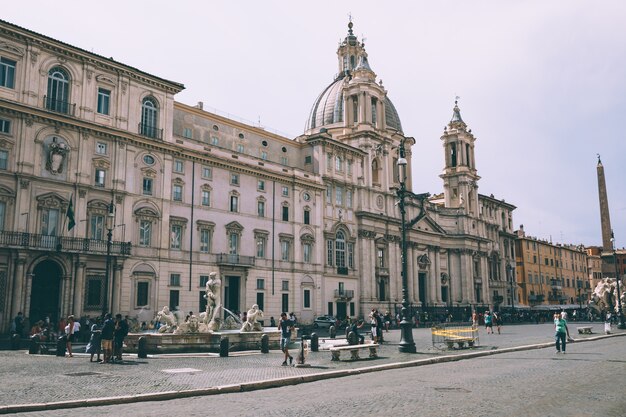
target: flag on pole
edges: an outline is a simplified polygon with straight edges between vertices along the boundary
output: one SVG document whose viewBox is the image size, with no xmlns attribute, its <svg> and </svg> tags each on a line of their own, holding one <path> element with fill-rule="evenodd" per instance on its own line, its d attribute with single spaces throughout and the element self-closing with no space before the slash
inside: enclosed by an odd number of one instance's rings
<svg viewBox="0 0 626 417">
<path fill-rule="evenodd" d="M 70 199 L 69 205 L 68 206 L 66 215 L 68 219 L 67 228 L 68 232 L 69 231 L 75 226 L 75 221 L 73 205 L 73 195 Z"/>
</svg>

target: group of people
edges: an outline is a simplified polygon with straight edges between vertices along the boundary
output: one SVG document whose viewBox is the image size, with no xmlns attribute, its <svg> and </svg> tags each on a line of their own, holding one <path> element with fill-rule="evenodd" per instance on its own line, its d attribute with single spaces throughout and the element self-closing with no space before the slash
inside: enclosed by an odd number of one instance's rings
<svg viewBox="0 0 626 417">
<path fill-rule="evenodd" d="M 99 317 L 91 327 L 91 335 L 85 351 L 90 354 L 90 362 L 94 362 L 94 356 L 96 356 L 96 362 L 105 363 L 112 363 L 116 361 L 122 361 L 123 342 L 129 331 L 128 316 L 123 318 L 121 314 L 116 314 L 114 320 L 111 313 L 107 313 L 104 317 L 104 322 Z M 99 359 L 102 353 L 103 359 Z"/>
<path fill-rule="evenodd" d="M 495 334 L 493 328 L 495 325 L 497 330 L 498 334 L 501 334 L 502 322 L 502 318 L 500 314 L 496 312 L 487 311 L 484 315 L 484 319 L 485 327 L 487 334 Z M 472 322 L 475 327 L 478 323 L 478 319 L 475 312 L 472 315 Z"/>
</svg>

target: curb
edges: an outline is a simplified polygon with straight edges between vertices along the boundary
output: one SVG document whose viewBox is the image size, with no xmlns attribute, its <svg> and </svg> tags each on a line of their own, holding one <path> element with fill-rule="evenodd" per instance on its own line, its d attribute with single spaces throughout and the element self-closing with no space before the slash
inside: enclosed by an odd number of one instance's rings
<svg viewBox="0 0 626 417">
<path fill-rule="evenodd" d="M 388 370 L 399 369 L 465 360 L 505 353 L 548 348 L 554 346 L 554 342 L 547 342 L 537 344 L 527 345 L 484 351 L 434 357 L 353 369 L 330 371 L 300 376 L 288 377 L 197 389 L 140 394 L 117 397 L 108 397 L 44 403 L 18 404 L 14 405 L 0 406 L 0 414 L 18 413 L 27 412 L 115 405 L 151 401 L 162 401 L 190 397 L 254 391 L 317 381 Z M 568 343 L 578 343 L 595 341 L 615 337 L 626 336 L 626 332 L 617 334 L 601 335 L 572 341 Z"/>
</svg>

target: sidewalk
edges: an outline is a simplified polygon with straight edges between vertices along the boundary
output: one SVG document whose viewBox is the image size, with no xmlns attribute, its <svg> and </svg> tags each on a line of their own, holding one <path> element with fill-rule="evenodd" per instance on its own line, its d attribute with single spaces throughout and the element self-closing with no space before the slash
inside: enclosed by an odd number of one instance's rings
<svg viewBox="0 0 626 417">
<path fill-rule="evenodd" d="M 234 352 L 227 359 L 215 354 L 154 355 L 141 360 L 134 355 L 125 355 L 121 364 L 89 363 L 89 355 L 75 352 L 73 359 L 44 355 L 30 355 L 25 351 L 0 351 L 0 377 L 3 382 L 3 388 L 0 394 L 0 413 L 44 409 L 48 407 L 23 407 L 19 405 L 65 402 L 70 404 L 50 404 L 49 408 L 62 408 L 82 406 L 71 402 L 95 399 L 106 399 L 104 403 L 126 402 L 155 399 L 153 395 L 169 398 L 225 392 L 299 383 L 312 379 L 334 378 L 352 372 L 367 372 L 402 366 L 416 366 L 415 361 L 426 360 L 423 364 L 462 359 L 458 356 L 473 357 L 496 353 L 503 349 L 525 349 L 546 347 L 546 355 L 553 355 L 553 323 L 505 326 L 501 334 L 487 335 L 481 327 L 479 346 L 473 349 L 453 350 L 440 350 L 432 347 L 430 329 L 413 329 L 417 351 L 416 355 L 398 352 L 400 330 L 393 330 L 385 334 L 386 343 L 379 348 L 379 358 L 371 360 L 331 362 L 329 351 L 310 352 L 306 360 L 310 367 L 280 367 L 283 357 L 281 351 L 270 351 L 269 355 L 258 352 Z M 603 323 L 570 323 L 571 336 L 578 340 L 593 339 L 603 335 Z M 576 326 L 593 326 L 593 335 L 577 335 Z M 614 329 L 615 336 L 626 335 L 626 331 Z M 576 343 L 568 346 L 568 351 L 576 351 Z M 103 404 L 97 401 L 89 401 L 90 405 Z M 240 384 L 255 383 L 245 387 Z"/>
</svg>

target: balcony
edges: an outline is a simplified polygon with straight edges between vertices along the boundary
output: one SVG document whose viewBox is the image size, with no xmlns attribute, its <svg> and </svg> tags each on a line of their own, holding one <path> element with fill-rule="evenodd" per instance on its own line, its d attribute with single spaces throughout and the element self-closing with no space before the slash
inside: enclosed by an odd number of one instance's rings
<svg viewBox="0 0 626 417">
<path fill-rule="evenodd" d="M 552 289 L 557 290 L 561 290 L 562 288 L 562 284 L 560 280 L 551 280 L 551 285 Z"/>
<path fill-rule="evenodd" d="M 255 265 L 255 258 L 250 256 L 246 256 L 235 254 L 227 254 L 224 253 L 216 255 L 216 264 L 219 265 L 232 266 L 247 267 L 251 267 Z"/>
<path fill-rule="evenodd" d="M 532 303 L 540 303 L 544 301 L 544 294 L 540 294 L 538 295 L 529 295 L 528 300 Z"/>
<path fill-rule="evenodd" d="M 53 97 L 44 96 L 44 107 L 48 110 L 59 113 L 66 114 L 71 116 L 75 116 L 75 104 L 69 102 L 65 100 L 60 100 L 52 98 Z"/>
<path fill-rule="evenodd" d="M 376 275 L 379 276 L 389 276 L 389 268 L 383 267 L 378 267 L 377 265 L 376 270 Z"/>
<path fill-rule="evenodd" d="M 348 300 L 352 299 L 354 296 L 354 290 L 341 290 L 337 289 L 335 290 L 334 291 L 334 297 L 335 299 Z"/>
<path fill-rule="evenodd" d="M 0 247 L 22 248 L 26 248 L 34 250 L 53 251 L 59 251 L 75 253 L 102 254 L 106 256 L 107 250 L 107 241 L 83 238 L 53 236 L 19 232 L 0 231 Z M 131 242 L 117 242 L 112 242 L 111 253 L 114 256 L 131 256 Z"/>
<path fill-rule="evenodd" d="M 163 129 L 159 129 L 154 126 L 147 124 L 140 123 L 138 126 L 138 130 L 139 134 L 148 137 L 158 139 L 162 139 L 163 137 Z"/>
</svg>

